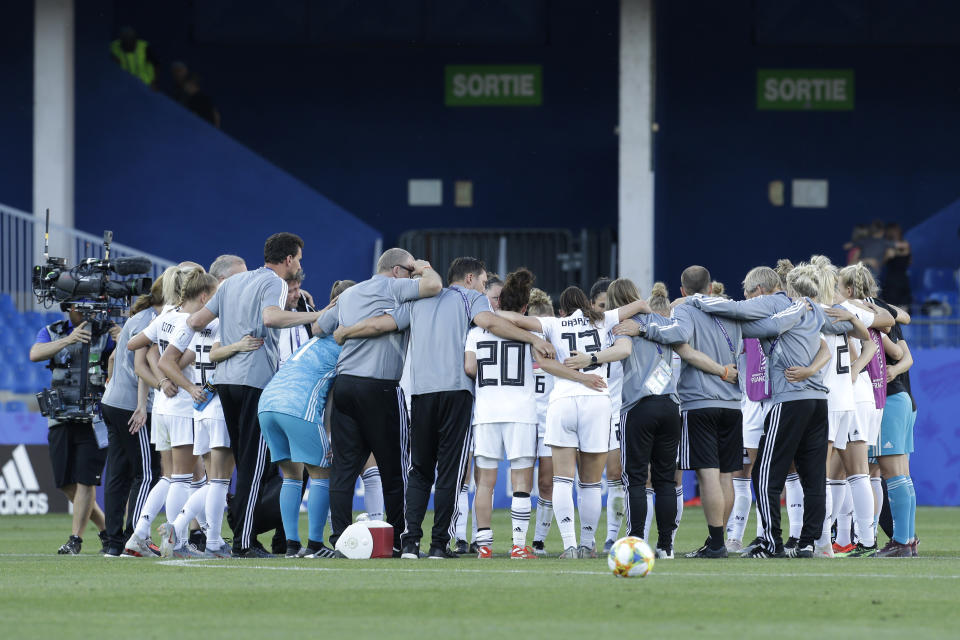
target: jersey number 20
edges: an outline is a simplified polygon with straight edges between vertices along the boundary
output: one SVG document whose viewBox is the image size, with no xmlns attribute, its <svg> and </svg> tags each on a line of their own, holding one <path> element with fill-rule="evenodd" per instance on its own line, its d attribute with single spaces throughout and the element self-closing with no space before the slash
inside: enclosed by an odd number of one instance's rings
<svg viewBox="0 0 960 640">
<path fill-rule="evenodd" d="M 495 341 L 479 341 L 477 345 L 478 350 L 483 349 L 487 350 L 487 357 L 477 358 L 478 370 L 478 383 L 480 387 L 501 385 L 502 386 L 524 386 L 525 343 L 510 341 L 499 342 Z M 499 377 L 485 377 L 485 367 L 497 366 L 499 362 Z M 510 355 L 511 350 L 516 352 L 515 360 L 516 364 L 515 371 L 511 373 L 510 368 Z"/>
</svg>

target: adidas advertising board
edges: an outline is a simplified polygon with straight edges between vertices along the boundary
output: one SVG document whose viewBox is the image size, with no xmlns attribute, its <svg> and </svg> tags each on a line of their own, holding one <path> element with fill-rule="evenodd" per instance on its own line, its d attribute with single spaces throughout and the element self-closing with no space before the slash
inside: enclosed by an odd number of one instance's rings
<svg viewBox="0 0 960 640">
<path fill-rule="evenodd" d="M 42 445 L 30 446 L 21 444 L 14 446 L 0 445 L 0 516 L 15 515 L 40 515 L 48 513 L 68 513 L 68 500 L 55 486 L 47 447 Z"/>
</svg>

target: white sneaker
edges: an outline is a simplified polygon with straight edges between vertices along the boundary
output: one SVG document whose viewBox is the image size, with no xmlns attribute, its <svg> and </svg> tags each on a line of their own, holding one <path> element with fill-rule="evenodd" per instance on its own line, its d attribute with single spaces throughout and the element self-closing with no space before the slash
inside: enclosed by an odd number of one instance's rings
<svg viewBox="0 0 960 640">
<path fill-rule="evenodd" d="M 161 556 L 167 558 L 172 557 L 174 551 L 177 547 L 177 537 L 174 525 L 170 522 L 166 522 L 158 527 L 157 532 L 160 537 L 160 548 Z"/>
<path fill-rule="evenodd" d="M 137 557 L 152 558 L 159 557 L 160 554 L 154 550 L 150 543 L 149 539 L 145 540 L 133 533 L 125 544 L 121 557 Z"/>
<path fill-rule="evenodd" d="M 814 558 L 834 558 L 835 556 L 832 544 L 828 544 L 824 546 L 816 545 L 814 552 Z"/>
<path fill-rule="evenodd" d="M 725 545 L 728 553 L 738 553 L 742 552 L 743 548 L 742 542 L 739 540 L 731 539 L 727 539 Z"/>
<path fill-rule="evenodd" d="M 656 548 L 656 559 L 674 559 L 674 553 L 672 549 L 669 551 L 660 548 Z"/>
</svg>

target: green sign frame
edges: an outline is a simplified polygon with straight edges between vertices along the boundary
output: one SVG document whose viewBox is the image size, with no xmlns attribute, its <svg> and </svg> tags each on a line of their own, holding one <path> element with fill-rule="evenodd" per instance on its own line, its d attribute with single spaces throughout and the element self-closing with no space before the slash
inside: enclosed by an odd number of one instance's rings
<svg viewBox="0 0 960 640">
<path fill-rule="evenodd" d="M 449 107 L 504 106 L 541 106 L 543 101 L 542 86 L 542 65 L 445 65 L 445 105 Z"/>
<path fill-rule="evenodd" d="M 855 93 L 855 75 L 853 69 L 757 69 L 757 110 L 799 111 L 850 111 L 854 109 Z"/>
</svg>

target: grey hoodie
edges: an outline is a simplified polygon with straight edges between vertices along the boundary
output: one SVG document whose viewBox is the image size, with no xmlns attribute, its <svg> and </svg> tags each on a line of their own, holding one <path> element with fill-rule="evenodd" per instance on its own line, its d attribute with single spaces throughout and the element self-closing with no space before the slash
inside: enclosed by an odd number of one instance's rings
<svg viewBox="0 0 960 640">
<path fill-rule="evenodd" d="M 646 382 L 662 360 L 670 367 L 674 350 L 668 346 L 662 348 L 659 344 L 640 337 L 629 338 L 632 342 L 632 354 L 623 360 L 622 412 L 628 411 L 642 399 L 654 394 L 646 387 Z M 640 314 L 631 318 L 643 328 L 654 324 L 661 326 L 670 324 L 671 320 L 657 314 Z M 676 379 L 671 375 L 671 380 L 660 395 L 669 396 L 674 402 L 678 402 Z"/>
<path fill-rule="evenodd" d="M 776 403 L 805 399 L 825 399 L 828 389 L 823 383 L 823 374 L 822 370 L 802 382 L 792 383 L 786 379 L 785 370 L 790 367 L 806 367 L 813 361 L 820 347 L 820 332 L 838 334 L 853 330 L 853 325 L 848 322 L 835 322 L 823 314 L 820 305 L 811 303 L 813 309 L 807 309 L 808 300 L 804 299 L 793 302 L 783 291 L 775 294 L 759 296 L 745 301 L 735 301 L 711 297 L 695 296 L 687 300 L 688 304 L 711 314 L 743 321 L 741 334 L 745 337 L 759 338 L 762 347 L 767 356 L 769 378 L 772 388 L 771 402 Z"/>
<path fill-rule="evenodd" d="M 669 345 L 687 343 L 722 365 L 737 365 L 737 355 L 741 349 L 742 337 L 740 323 L 727 318 L 714 317 L 691 305 L 679 305 L 674 309 L 671 321 L 663 326 L 651 323 L 646 328 L 645 337 L 659 343 Z M 703 372 L 684 361 L 681 366 L 677 389 L 682 411 L 703 408 L 721 408 L 740 409 L 741 392 L 738 386 L 724 381 L 720 377 Z"/>
</svg>

